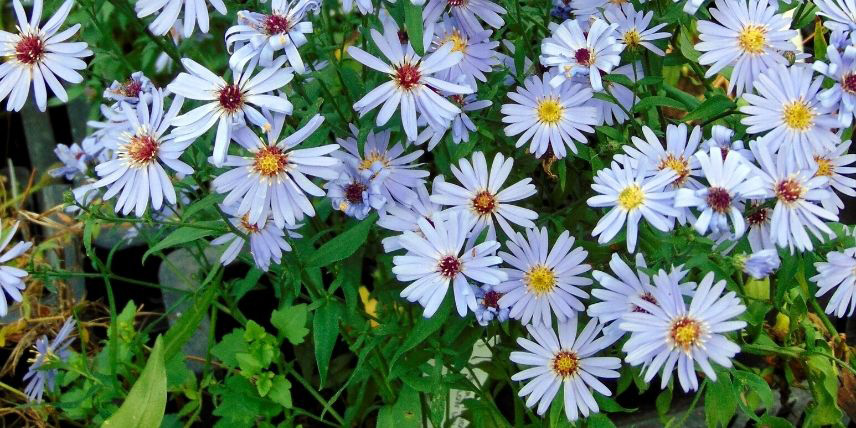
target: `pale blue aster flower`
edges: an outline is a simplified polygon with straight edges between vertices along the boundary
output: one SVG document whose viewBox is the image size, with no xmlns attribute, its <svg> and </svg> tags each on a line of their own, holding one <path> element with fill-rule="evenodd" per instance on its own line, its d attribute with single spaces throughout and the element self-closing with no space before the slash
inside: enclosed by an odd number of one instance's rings
<svg viewBox="0 0 856 428">
<path fill-rule="evenodd" d="M 595 19 L 591 24 L 591 28 L 585 33 L 579 19 L 565 21 L 551 29 L 551 36 L 542 40 L 540 61 L 543 66 L 552 68 L 555 72 L 548 84 L 556 88 L 576 74 L 588 75 L 591 82 L 591 87 L 596 93 L 603 90 L 601 71 L 608 74 L 619 65 L 623 46 L 618 41 L 617 24 L 610 24 L 601 19 Z"/>
<path fill-rule="evenodd" d="M 74 319 L 69 316 L 51 342 L 45 334 L 36 340 L 33 351 L 35 356 L 27 362 L 32 363 L 23 379 L 27 384 L 24 391 L 29 401 L 42 402 L 45 390 L 54 391 L 56 384 L 57 368 L 51 365 L 60 362 L 66 362 L 71 354 L 69 348 L 75 337 L 70 337 L 75 325 Z"/>
<path fill-rule="evenodd" d="M 708 152 L 714 147 L 718 147 L 725 155 L 730 151 L 734 151 L 741 155 L 747 162 L 754 162 L 754 157 L 751 152 L 747 147 L 743 140 L 734 140 L 735 131 L 721 125 L 714 125 L 711 129 L 711 138 L 704 141 L 701 146 L 701 150 Z"/>
<path fill-rule="evenodd" d="M 211 241 L 211 246 L 227 245 L 220 258 L 220 263 L 225 266 L 233 262 L 244 250 L 249 243 L 249 251 L 257 267 L 263 271 L 268 271 L 271 263 L 280 264 L 283 252 L 288 252 L 293 249 L 285 239 L 286 235 L 293 239 L 302 238 L 300 234 L 294 231 L 300 228 L 303 224 L 286 225 L 284 229 L 277 226 L 271 221 L 265 221 L 263 227 L 248 222 L 246 213 L 242 216 L 236 216 L 236 207 L 228 207 L 222 206 L 223 211 L 231 216 L 229 220 L 234 227 L 245 234 L 246 238 L 240 236 L 233 232 L 229 232 Z"/>
<path fill-rule="evenodd" d="M 553 314 L 559 323 L 565 322 L 569 319 L 577 317 L 577 313 L 586 310 L 580 299 L 586 299 L 589 295 L 581 288 L 592 285 L 592 280 L 581 275 L 592 269 L 590 265 L 583 263 L 589 252 L 581 248 L 573 248 L 575 240 L 568 231 L 563 231 L 550 248 L 547 228 L 526 230 L 526 236 L 518 232 L 505 244 L 510 253 L 500 251 L 498 255 L 511 267 L 502 269 L 508 276 L 508 281 L 496 286 L 496 290 L 504 295 L 499 299 L 499 307 L 510 308 L 509 317 L 520 320 L 523 325 L 552 325 Z"/>
<path fill-rule="evenodd" d="M 510 357 L 511 361 L 524 366 L 533 366 L 512 375 L 512 381 L 529 381 L 517 394 L 521 397 L 529 396 L 526 401 L 527 408 L 539 403 L 536 412 L 542 416 L 551 405 L 559 389 L 563 388 L 563 399 L 565 414 L 569 421 L 576 421 L 580 415 L 584 418 L 600 410 L 591 390 L 606 396 L 611 396 L 611 390 L 597 378 L 614 379 L 620 377 L 621 359 L 614 357 L 600 357 L 594 356 L 613 343 L 612 338 L 599 336 L 603 328 L 596 319 L 590 319 L 581 332 L 577 333 L 578 318 L 574 317 L 567 322 L 558 324 L 558 336 L 551 326 L 526 326 L 534 341 L 524 338 L 518 338 L 517 343 L 525 350 L 511 352 Z"/>
<path fill-rule="evenodd" d="M 503 294 L 495 290 L 494 287 L 488 284 L 485 284 L 480 287 L 474 288 L 476 294 L 477 306 L 474 311 L 477 322 L 482 326 L 486 326 L 493 321 L 504 322 L 509 319 L 509 309 L 501 307 L 498 303 Z"/>
<path fill-rule="evenodd" d="M 799 34 L 790 28 L 790 19 L 778 13 L 778 6 L 775 1 L 771 5 L 768 0 L 747 1 L 743 0 L 715 0 L 716 7 L 708 9 L 715 21 L 699 20 L 698 25 L 700 42 L 694 47 L 703 54 L 699 58 L 699 64 L 711 66 L 705 74 L 706 79 L 714 76 L 728 66 L 733 66 L 732 76 L 729 80 L 728 92 L 736 90 L 737 95 L 751 91 L 760 73 L 776 65 L 784 65 L 789 64 L 782 52 L 797 50 L 790 40 Z"/>
<path fill-rule="evenodd" d="M 849 148 L 852 141 L 846 140 L 837 145 L 835 150 L 815 155 L 814 159 L 817 166 L 816 176 L 828 177 L 831 196 L 828 198 L 821 200 L 821 206 L 833 214 L 839 214 L 840 210 L 845 208 L 844 202 L 839 195 L 839 193 L 852 197 L 856 197 L 856 180 L 848 175 L 856 174 L 856 167 L 852 166 L 856 160 L 856 154 L 849 154 Z"/>
<path fill-rule="evenodd" d="M 632 334 L 621 350 L 627 353 L 624 361 L 635 366 L 644 365 L 644 381 L 649 382 L 659 371 L 661 376 L 661 389 L 667 386 L 673 371 L 677 369 L 678 380 L 684 392 L 698 391 L 697 365 L 712 382 L 718 378 L 710 362 L 729 369 L 732 365 L 731 359 L 741 349 L 722 334 L 745 328 L 746 322 L 734 319 L 747 309 L 733 291 L 723 294 L 727 282 L 723 280 L 714 283 L 714 273 L 708 273 L 699 284 L 688 307 L 677 283 L 662 270 L 653 277 L 655 288 L 652 293 L 656 304 L 639 297 L 632 298 L 631 302 L 645 311 L 625 313 L 619 327 Z"/>
<path fill-rule="evenodd" d="M 327 195 L 334 209 L 341 211 L 347 215 L 362 220 L 373 210 L 383 211 L 389 201 L 383 193 L 381 185 L 383 178 L 377 179 L 372 179 L 370 174 L 363 174 L 350 164 L 344 164 L 341 169 L 340 175 L 334 180 L 327 182 L 324 187 L 327 191 Z M 368 173 L 379 173 L 382 171 L 369 169 Z"/>
<path fill-rule="evenodd" d="M 467 113 L 480 110 L 492 106 L 492 101 L 486 100 L 477 100 L 476 95 L 465 95 L 467 96 L 455 95 L 449 95 L 448 97 L 452 102 L 460 107 L 461 112 L 455 115 L 448 129 L 437 130 L 428 125 L 419 135 L 416 142 L 418 146 L 428 141 L 427 150 L 431 151 L 441 142 L 447 131 L 451 131 L 452 140 L 454 144 L 459 144 L 462 142 L 469 142 L 470 134 L 478 129 L 475 124 L 471 119 Z"/>
<path fill-rule="evenodd" d="M 773 249 L 777 248 L 773 240 L 771 228 L 771 222 L 773 210 L 766 207 L 759 206 L 761 202 L 757 202 L 750 204 L 746 211 L 746 222 L 748 226 L 747 238 L 751 249 L 755 252 L 767 249 Z"/>
<path fill-rule="evenodd" d="M 43 0 L 34 0 L 29 21 L 20 0 L 12 0 L 17 20 L 17 34 L 0 30 L 0 56 L 6 60 L 0 65 L 0 101 L 7 98 L 7 111 L 21 111 L 29 95 L 30 87 L 33 87 L 35 103 L 39 110 L 45 111 L 47 106 L 47 87 L 59 99 L 64 102 L 68 101 L 68 95 L 57 77 L 73 84 L 82 83 L 83 77 L 76 71 L 85 69 L 88 65 L 81 59 L 93 55 L 86 42 L 66 42 L 80 30 L 81 24 L 76 24 L 63 31 L 59 31 L 74 4 L 73 0 L 66 0 L 48 21 L 41 25 L 43 6 Z"/>
<path fill-rule="evenodd" d="M 464 248 L 464 244 L 475 223 L 475 219 L 460 212 L 455 212 L 435 219 L 433 224 L 425 218 L 418 219 L 419 232 L 405 231 L 399 238 L 399 243 L 408 253 L 393 257 L 393 272 L 399 281 L 411 283 L 401 292 L 401 297 L 424 306 L 423 316 L 430 317 L 437 311 L 447 293 L 451 282 L 457 313 L 463 317 L 470 310 L 475 311 L 477 307 L 476 292 L 471 281 L 492 285 L 496 285 L 508 278 L 506 274 L 496 266 L 503 261 L 493 253 L 499 248 L 499 243 L 492 240 L 485 241 L 469 249 Z"/>
<path fill-rule="evenodd" d="M 500 64 L 499 58 L 496 50 L 499 46 L 499 41 L 490 41 L 491 31 L 487 30 L 474 34 L 468 34 L 464 31 L 460 22 L 453 17 L 447 15 L 434 26 L 434 40 L 431 46 L 432 51 L 447 43 L 452 44 L 452 52 L 460 52 L 463 56 L 461 61 L 451 67 L 437 72 L 436 77 L 446 81 L 461 83 L 458 79 L 463 79 L 463 83 L 475 88 L 476 81 L 486 82 L 487 78 L 485 74 L 491 72 L 494 67 Z"/>
<path fill-rule="evenodd" d="M 362 15 L 366 15 L 370 14 L 374 11 L 374 7 L 371 0 L 342 0 L 342 8 L 345 13 L 350 13 L 352 10 L 355 4 Z"/>
<path fill-rule="evenodd" d="M 47 171 L 53 177 L 63 177 L 67 180 L 73 180 L 78 177 L 84 175 L 88 169 L 87 163 L 90 159 L 84 149 L 79 145 L 75 143 L 69 145 L 59 144 L 55 147 L 54 152 L 57 158 L 64 164 L 60 167 Z"/>
<path fill-rule="evenodd" d="M 19 257 L 30 248 L 32 247 L 32 242 L 19 242 L 3 253 L 18 229 L 19 224 L 17 221 L 2 237 L 0 243 L 0 288 L 2 288 L 2 292 L 0 292 L 0 317 L 6 316 L 8 312 L 8 308 L 7 297 L 16 302 L 21 302 L 23 298 L 21 291 L 25 290 L 26 285 L 24 281 L 28 274 L 25 270 L 11 266 L 3 265 Z"/>
<path fill-rule="evenodd" d="M 751 254 L 744 259 L 742 268 L 743 272 L 751 276 L 756 279 L 763 279 L 769 276 L 779 268 L 781 262 L 776 249 L 766 249 Z"/>
<path fill-rule="evenodd" d="M 818 273 L 809 279 L 817 284 L 818 289 L 816 297 L 822 296 L 835 289 L 824 311 L 828 314 L 832 314 L 838 317 L 852 316 L 856 308 L 856 248 L 849 248 L 842 252 L 834 251 L 827 253 L 827 261 L 814 263 Z"/>
<path fill-rule="evenodd" d="M 159 36 L 166 35 L 174 26 L 178 20 L 180 12 L 184 7 L 183 30 L 183 37 L 190 37 L 197 25 L 202 33 L 208 33 L 209 27 L 209 21 L 208 2 L 212 5 L 216 11 L 225 16 L 228 10 L 222 0 L 160 0 L 156 1 L 146 0 L 136 0 L 136 10 L 138 18 L 144 18 L 151 15 L 156 15 L 155 19 L 150 23 L 149 28 L 152 33 Z"/>
<path fill-rule="evenodd" d="M 141 98 L 145 100 L 151 93 L 155 88 L 154 84 L 143 73 L 138 71 L 131 74 L 130 78 L 124 82 L 115 81 L 103 92 L 103 98 L 118 102 L 124 102 L 133 105 L 137 104 Z M 150 102 L 149 98 L 146 102 Z"/>
<path fill-rule="evenodd" d="M 451 14 L 455 19 L 459 21 L 466 34 L 473 36 L 485 31 L 480 22 L 481 21 L 496 29 L 502 28 L 505 22 L 502 17 L 506 12 L 504 8 L 489 0 L 429 0 L 423 9 L 423 21 L 431 23 L 437 22 L 442 15 L 447 12 Z"/>
<path fill-rule="evenodd" d="M 632 3 L 627 2 L 620 5 L 612 5 L 604 10 L 603 14 L 606 21 L 613 24 L 617 24 L 617 30 L 618 34 L 616 38 L 622 49 L 644 47 L 659 56 L 665 56 L 665 52 L 651 42 L 658 40 L 670 38 L 671 34 L 667 32 L 657 32 L 667 25 L 662 23 L 649 28 L 654 15 L 654 11 L 636 11 Z"/>
<path fill-rule="evenodd" d="M 298 49 L 308 42 L 306 35 L 313 32 L 313 23 L 307 20 L 309 12 L 317 13 L 321 3 L 317 0 L 273 0 L 270 15 L 245 10 L 238 12 L 238 24 L 229 28 L 225 35 L 227 49 L 231 54 L 229 62 L 231 69 L 243 69 L 247 63 L 257 63 L 264 68 L 274 66 L 274 56 L 278 51 L 283 50 L 290 66 L 298 73 L 305 73 L 305 66 Z M 363 0 L 358 0 L 362 10 Z"/>
<path fill-rule="evenodd" d="M 418 219 L 424 218 L 431 222 L 442 216 L 442 206 L 434 203 L 430 200 L 430 195 L 424 182 L 416 186 L 417 199 L 408 205 L 393 204 L 387 207 L 380 215 L 377 225 L 385 229 L 396 232 L 412 231 L 419 232 Z M 402 248 L 399 242 L 399 234 L 382 239 L 382 244 L 386 253 L 398 250 Z M 432 188 L 436 188 L 438 183 L 444 180 L 443 175 L 436 175 L 432 183 Z"/>
<path fill-rule="evenodd" d="M 856 46 L 848 46 L 840 53 L 834 45 L 827 48 L 827 62 L 817 61 L 812 64 L 815 71 L 829 78 L 835 82 L 831 87 L 821 91 L 817 96 L 823 106 L 838 111 L 838 120 L 843 127 L 849 127 L 853 121 L 853 117 L 856 112 Z"/>
<path fill-rule="evenodd" d="M 639 97 L 635 95 L 633 90 L 621 84 L 614 82 L 607 82 L 604 90 L 614 97 L 618 104 L 611 101 L 595 98 L 590 99 L 584 104 L 595 107 L 598 111 L 600 120 L 597 125 L 605 124 L 610 125 L 624 123 L 629 117 L 627 113 L 632 110 L 634 105 L 639 102 Z M 635 83 L 645 77 L 641 61 L 634 64 L 626 64 L 615 69 L 610 73 L 613 75 L 623 75 Z M 586 86 L 590 86 L 590 80 L 583 76 L 577 76 L 571 81 L 585 84 Z"/>
<path fill-rule="evenodd" d="M 336 143 L 307 148 L 296 148 L 322 126 L 325 117 L 316 114 L 301 128 L 279 141 L 280 125 L 268 127 L 267 142 L 253 133 L 238 131 L 233 138 L 243 141 L 239 144 L 251 152 L 249 156 L 227 156 L 223 164 L 231 169 L 216 177 L 212 183 L 215 192 L 228 194 L 223 203 L 230 206 L 237 205 L 236 215 L 241 216 L 248 214 L 248 223 L 263 226 L 270 214 L 278 228 L 283 228 L 287 224 L 293 225 L 303 220 L 304 216 L 315 216 L 315 209 L 306 194 L 318 197 L 325 197 L 325 192 L 308 177 L 317 177 L 327 180 L 338 178 L 340 161 L 329 155 L 340 148 Z"/>
</svg>

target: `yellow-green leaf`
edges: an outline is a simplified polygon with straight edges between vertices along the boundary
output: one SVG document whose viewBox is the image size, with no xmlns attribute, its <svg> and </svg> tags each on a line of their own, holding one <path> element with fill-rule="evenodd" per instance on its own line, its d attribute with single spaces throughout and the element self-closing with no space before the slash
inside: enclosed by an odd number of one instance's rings
<svg viewBox="0 0 856 428">
<path fill-rule="evenodd" d="M 159 335 L 147 363 L 122 405 L 112 416 L 103 423 L 102 428 L 112 427 L 123 428 L 144 428 L 159 427 L 164 415 L 167 398 L 167 378 L 164 357 L 164 350 L 161 337 Z"/>
</svg>

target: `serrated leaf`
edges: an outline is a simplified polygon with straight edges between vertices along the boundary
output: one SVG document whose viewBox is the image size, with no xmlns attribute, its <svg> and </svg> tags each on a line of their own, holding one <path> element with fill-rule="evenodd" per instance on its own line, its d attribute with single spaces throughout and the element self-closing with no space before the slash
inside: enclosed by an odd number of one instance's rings
<svg viewBox="0 0 856 428">
<path fill-rule="evenodd" d="M 272 386 L 269 392 L 268 398 L 286 408 L 292 408 L 291 384 L 283 375 L 277 375 L 273 380 Z"/>
<path fill-rule="evenodd" d="M 329 367 L 330 360 L 339 332 L 339 321 L 341 317 L 341 308 L 337 302 L 330 300 L 314 312 L 313 321 L 313 337 L 315 344 L 315 355 L 320 378 L 320 384 L 322 388 L 325 383 Z"/>
<path fill-rule="evenodd" d="M 281 336 L 289 340 L 294 346 L 303 343 L 305 337 L 309 332 L 306 326 L 308 312 L 306 304 L 298 304 L 298 305 L 287 307 L 273 311 L 271 318 L 271 322 L 278 330 Z"/>
<path fill-rule="evenodd" d="M 146 365 L 121 406 L 112 416 L 103 423 L 102 427 L 141 428 L 159 427 L 163 418 L 166 406 L 167 396 L 167 378 L 164 357 L 164 348 L 162 338 L 157 336 L 154 347 Z"/>
<path fill-rule="evenodd" d="M 338 235 L 324 244 L 307 259 L 306 263 L 306 267 L 323 267 L 344 259 L 351 255 L 367 240 L 368 234 L 372 226 L 378 217 L 377 213 L 372 213 L 369 217 L 357 223 L 344 232 Z"/>
<path fill-rule="evenodd" d="M 240 353 L 248 352 L 248 344 L 244 337 L 244 331 L 239 329 L 235 329 L 230 333 L 225 335 L 211 350 L 211 354 L 230 368 L 236 368 L 238 365 L 238 361 L 235 356 Z"/>
</svg>

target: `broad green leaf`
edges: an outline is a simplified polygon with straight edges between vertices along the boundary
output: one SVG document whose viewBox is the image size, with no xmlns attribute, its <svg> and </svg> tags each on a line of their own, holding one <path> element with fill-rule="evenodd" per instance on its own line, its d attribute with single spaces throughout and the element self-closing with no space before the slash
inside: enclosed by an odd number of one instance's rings
<svg viewBox="0 0 856 428">
<path fill-rule="evenodd" d="M 672 388 L 666 388 L 661 391 L 658 395 L 655 402 L 657 412 L 661 419 L 667 414 L 670 409 L 672 400 Z"/>
<path fill-rule="evenodd" d="M 786 419 L 779 417 L 769 415 L 765 415 L 760 418 L 759 427 L 762 428 L 791 428 L 795 426 L 792 423 Z"/>
<path fill-rule="evenodd" d="M 644 111 L 652 107 L 660 106 L 661 107 L 669 107 L 681 110 L 685 110 L 688 108 L 682 103 L 672 98 L 664 96 L 652 96 L 641 99 L 633 108 L 634 113 Z"/>
<path fill-rule="evenodd" d="M 754 394 L 760 399 L 765 408 L 772 409 L 774 402 L 774 398 L 773 393 L 770 387 L 764 379 L 754 373 L 742 370 L 732 370 L 733 380 L 733 385 L 735 394 L 738 398 L 738 403 L 745 411 L 753 413 L 756 409 L 750 407 L 746 401 L 746 394 Z"/>
<path fill-rule="evenodd" d="M 205 226 L 205 228 L 195 227 L 181 227 L 177 229 L 158 242 L 143 254 L 142 262 L 144 263 L 148 256 L 156 252 L 190 242 L 192 242 L 217 233 L 216 226 L 224 226 L 222 221 L 208 221 L 206 222 L 195 222 L 194 224 Z"/>
<path fill-rule="evenodd" d="M 678 38 L 679 49 L 680 49 L 682 55 L 689 60 L 697 63 L 699 58 L 701 55 L 695 48 L 692 42 L 692 34 L 687 28 L 682 26 Z"/>
<path fill-rule="evenodd" d="M 248 351 L 248 344 L 244 337 L 244 331 L 239 329 L 235 329 L 230 333 L 225 335 L 211 350 L 211 354 L 230 368 L 237 368 L 238 362 L 236 355 L 240 353 L 244 353 Z"/>
<path fill-rule="evenodd" d="M 410 1 L 406 1 L 402 2 L 404 7 L 405 22 L 409 40 L 413 48 L 417 54 L 424 55 L 423 36 L 422 7 Z"/>
<path fill-rule="evenodd" d="M 402 389 L 398 399 L 394 405 L 388 405 L 381 408 L 378 414 L 377 423 L 377 428 L 422 428 L 421 404 L 419 394 L 413 389 L 405 385 Z"/>
<path fill-rule="evenodd" d="M 827 49 L 828 45 L 824 36 L 825 32 L 825 28 L 822 21 L 818 20 L 815 25 L 814 36 L 814 51 L 815 61 L 825 61 L 827 58 Z"/>
<path fill-rule="evenodd" d="M 413 329 L 407 334 L 407 338 L 401 346 L 397 350 L 390 362 L 390 368 L 395 367 L 395 364 L 403 354 L 420 344 L 430 336 L 441 328 L 451 312 L 451 300 L 452 296 L 447 296 L 442 303 L 435 314 L 430 318 L 420 318 Z"/>
<path fill-rule="evenodd" d="M 313 321 L 313 336 L 315 344 L 315 355 L 320 377 L 320 382 L 321 388 L 325 384 L 329 366 L 330 359 L 339 333 L 339 321 L 341 317 L 341 307 L 335 300 L 330 300 L 314 312 Z"/>
<path fill-rule="evenodd" d="M 197 213 L 213 206 L 220 201 L 224 197 L 220 194 L 216 193 L 212 193 L 199 200 L 188 206 L 182 210 L 182 219 L 190 219 L 193 215 Z"/>
<path fill-rule="evenodd" d="M 208 286 L 188 310 L 181 314 L 173 326 L 169 328 L 164 337 L 164 358 L 168 361 L 178 352 L 184 344 L 197 330 L 199 324 L 206 314 L 216 294 L 217 288 L 213 286 Z"/>
<path fill-rule="evenodd" d="M 305 337 L 309 331 L 306 327 L 307 316 L 308 312 L 306 304 L 298 304 L 298 305 L 287 307 L 273 311 L 271 318 L 271 323 L 279 330 L 281 337 L 287 338 L 292 344 L 297 345 L 303 343 Z"/>
<path fill-rule="evenodd" d="M 616 426 L 609 418 L 608 416 L 602 413 L 596 413 L 590 415 L 586 420 L 586 427 L 591 428 L 615 428 Z"/>
<path fill-rule="evenodd" d="M 277 375 L 273 380 L 272 386 L 269 392 L 268 398 L 286 408 L 292 408 L 291 383 L 282 375 Z"/>
<path fill-rule="evenodd" d="M 103 423 L 102 427 L 133 428 L 137 427 L 144 428 L 159 427 L 163 418 L 166 406 L 167 396 L 167 380 L 164 357 L 164 348 L 162 339 L 159 335 L 147 363 L 122 405 L 112 416 Z"/>
<path fill-rule="evenodd" d="M 372 226 L 378 217 L 377 213 L 372 213 L 369 217 L 354 225 L 344 232 L 338 235 L 324 244 L 307 259 L 306 263 L 306 267 L 322 267 L 347 258 L 365 243 Z"/>
<path fill-rule="evenodd" d="M 730 377 L 726 371 L 721 371 L 717 373 L 717 382 L 708 381 L 708 387 L 705 396 L 705 417 L 708 427 L 714 428 L 720 426 L 727 427 L 736 412 L 737 407 L 737 403 Z"/>
<path fill-rule="evenodd" d="M 704 101 L 704 102 L 695 109 L 686 115 L 682 120 L 689 121 L 699 119 L 706 120 L 729 110 L 736 108 L 736 104 L 727 97 L 722 95 L 715 95 Z"/>
</svg>

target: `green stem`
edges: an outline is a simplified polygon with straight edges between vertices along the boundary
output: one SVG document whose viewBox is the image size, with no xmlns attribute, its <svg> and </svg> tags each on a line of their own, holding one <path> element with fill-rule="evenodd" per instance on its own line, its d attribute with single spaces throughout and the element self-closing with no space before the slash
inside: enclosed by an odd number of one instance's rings
<svg viewBox="0 0 856 428">
<path fill-rule="evenodd" d="M 285 366 L 287 372 L 297 380 L 324 408 L 325 412 L 329 412 L 332 417 L 341 425 L 344 425 L 344 420 L 337 411 L 333 408 L 330 403 L 326 400 L 314 389 L 310 383 L 293 368 L 291 364 Z"/>
<path fill-rule="evenodd" d="M 708 383 L 708 379 L 705 379 L 699 389 L 695 394 L 690 406 L 684 414 L 681 420 L 674 426 L 685 426 L 685 423 L 696 406 L 706 387 Z"/>
</svg>

